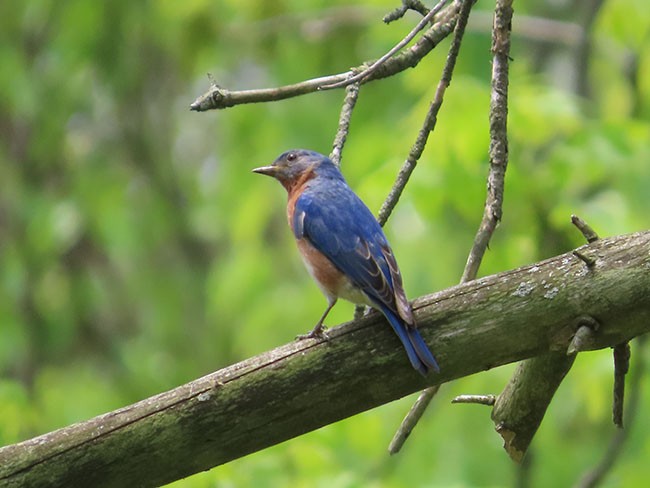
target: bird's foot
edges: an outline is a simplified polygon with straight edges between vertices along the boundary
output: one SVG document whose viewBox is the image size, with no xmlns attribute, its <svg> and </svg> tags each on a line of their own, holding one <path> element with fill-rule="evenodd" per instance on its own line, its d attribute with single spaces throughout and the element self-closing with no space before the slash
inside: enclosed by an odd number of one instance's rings
<svg viewBox="0 0 650 488">
<path fill-rule="evenodd" d="M 326 332 L 326 328 L 323 324 L 318 324 L 313 330 L 306 334 L 301 334 L 296 337 L 297 340 L 314 339 L 322 339 L 328 341 L 330 338 Z"/>
</svg>

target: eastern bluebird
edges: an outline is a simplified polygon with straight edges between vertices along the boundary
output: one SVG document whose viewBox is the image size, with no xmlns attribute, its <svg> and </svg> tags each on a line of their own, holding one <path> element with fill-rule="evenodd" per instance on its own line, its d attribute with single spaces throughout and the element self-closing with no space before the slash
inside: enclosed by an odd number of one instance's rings
<svg viewBox="0 0 650 488">
<path fill-rule="evenodd" d="M 328 158 L 316 152 L 298 149 L 282 153 L 271 165 L 253 169 L 254 172 L 274 177 L 284 186 L 288 193 L 287 217 L 306 267 L 328 300 L 328 306 L 314 328 L 306 337 L 318 337 L 323 335 L 323 322 L 338 298 L 370 306 L 382 312 L 403 344 L 412 366 L 424 376 L 431 370 L 439 371 L 437 363 L 417 329 L 411 309 L 403 288 L 401 275 L 394 256 L 381 227 L 369 209 L 350 188 L 336 165 Z"/>
</svg>

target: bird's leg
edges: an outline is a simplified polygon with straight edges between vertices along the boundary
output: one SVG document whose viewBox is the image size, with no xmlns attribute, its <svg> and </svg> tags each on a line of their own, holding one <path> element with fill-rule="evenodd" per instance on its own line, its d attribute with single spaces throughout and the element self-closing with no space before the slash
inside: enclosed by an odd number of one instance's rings
<svg viewBox="0 0 650 488">
<path fill-rule="evenodd" d="M 323 323 L 325 319 L 337 301 L 336 297 L 331 299 L 328 298 L 328 305 L 326 309 L 314 327 L 309 333 L 300 335 L 297 336 L 297 339 L 320 338 L 328 339 L 327 335 L 324 331 L 325 327 Z"/>
</svg>

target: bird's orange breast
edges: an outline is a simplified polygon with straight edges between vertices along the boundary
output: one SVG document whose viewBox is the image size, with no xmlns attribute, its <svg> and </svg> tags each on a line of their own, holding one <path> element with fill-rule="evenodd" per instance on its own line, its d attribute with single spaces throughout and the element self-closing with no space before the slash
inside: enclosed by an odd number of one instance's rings
<svg viewBox="0 0 650 488">
<path fill-rule="evenodd" d="M 343 273 L 334 266 L 330 260 L 319 251 L 306 239 L 297 239 L 297 245 L 304 262 L 309 272 L 321 288 L 323 292 L 331 296 L 338 296 L 338 291 L 346 279 Z"/>
<path fill-rule="evenodd" d="M 316 176 L 313 170 L 311 171 L 307 171 L 294 180 L 284 183 L 283 184 L 288 192 L 287 214 L 289 225 L 291 228 L 297 200 L 302 194 L 308 181 L 316 177 Z"/>
</svg>

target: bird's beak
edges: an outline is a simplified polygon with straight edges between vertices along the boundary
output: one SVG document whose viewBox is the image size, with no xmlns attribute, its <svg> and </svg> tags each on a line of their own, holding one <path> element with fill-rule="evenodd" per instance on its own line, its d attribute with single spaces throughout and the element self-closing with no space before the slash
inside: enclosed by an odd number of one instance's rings
<svg viewBox="0 0 650 488">
<path fill-rule="evenodd" d="M 265 166 L 256 168 L 252 170 L 252 172 L 269 176 L 274 177 L 277 175 L 278 171 L 278 167 L 270 165 L 271 166 Z"/>
</svg>

